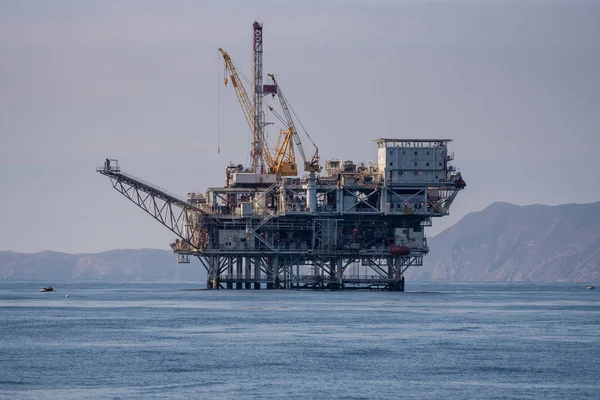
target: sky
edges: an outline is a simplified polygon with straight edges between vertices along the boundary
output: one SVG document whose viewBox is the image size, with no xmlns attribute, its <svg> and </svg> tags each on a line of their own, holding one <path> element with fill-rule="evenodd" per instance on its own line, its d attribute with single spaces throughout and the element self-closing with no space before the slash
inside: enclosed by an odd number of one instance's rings
<svg viewBox="0 0 600 400">
<path fill-rule="evenodd" d="M 248 129 L 232 88 L 222 86 L 223 67 L 216 48 L 222 46 L 246 75 L 251 76 L 253 21 L 264 22 L 264 73 L 276 73 L 287 98 L 319 148 L 322 159 L 337 158 L 365 161 L 376 160 L 375 138 L 451 138 L 456 164 L 469 186 L 457 197 L 448 217 L 437 219 L 427 233 L 430 237 L 458 221 L 463 216 L 501 200 L 521 205 L 536 204 L 588 203 L 600 200 L 597 155 L 600 139 L 600 2 L 576 0 L 316 0 L 194 1 L 123 0 L 86 2 L 77 0 L 5 0 L 0 2 L 0 250 L 94 252 L 118 248 L 168 248 L 175 236 L 112 188 L 109 180 L 94 170 L 106 157 L 118 159 L 123 170 L 184 197 L 186 193 L 224 185 L 224 166 L 230 162 L 248 164 Z"/>
</svg>

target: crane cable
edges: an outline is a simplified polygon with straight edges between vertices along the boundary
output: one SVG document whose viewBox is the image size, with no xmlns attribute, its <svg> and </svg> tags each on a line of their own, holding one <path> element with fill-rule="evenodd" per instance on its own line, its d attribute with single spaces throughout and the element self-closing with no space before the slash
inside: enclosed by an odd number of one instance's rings
<svg viewBox="0 0 600 400">
<path fill-rule="evenodd" d="M 298 117 L 290 103 L 287 100 L 287 99 L 283 93 L 281 91 L 281 95 L 292 112 L 296 119 L 296 120 L 299 124 L 307 137 L 311 143 L 315 148 L 316 150 L 317 146 L 312 139 L 303 125 L 301 121 Z M 280 91 L 280 89 L 278 86 L 277 90 Z"/>
<path fill-rule="evenodd" d="M 221 62 L 220 55 L 219 51 L 217 49 L 217 70 L 218 78 L 217 82 L 218 86 L 217 105 L 217 138 L 218 154 L 220 154 L 220 118 L 221 104 L 220 97 L 221 89 L 221 83 L 220 66 Z"/>
<path fill-rule="evenodd" d="M 287 125 L 287 121 L 276 111 L 275 110 L 268 102 L 264 102 L 268 105 L 267 106 L 269 109 L 283 125 Z"/>
<path fill-rule="evenodd" d="M 239 76 L 241 77 L 242 81 L 246 83 L 249 87 L 253 87 L 254 85 L 237 65 L 232 60 L 230 61 L 234 66 Z M 264 138 L 267 144 L 267 147 L 271 148 L 273 147 L 269 141 L 270 141 L 270 137 L 268 133 L 268 125 L 263 126 L 263 128 L 267 128 L 263 131 L 264 135 Z M 253 132 L 250 132 L 250 137 L 248 143 L 249 147 L 253 139 Z"/>
<path fill-rule="evenodd" d="M 250 80 L 246 77 L 241 69 L 240 70 L 234 61 L 230 59 L 231 64 L 233 65 L 236 71 L 238 76 L 242 78 L 242 82 L 239 83 L 243 85 L 243 82 L 245 82 L 249 87 L 253 87 L 253 85 Z M 252 130 L 251 131 L 250 129 L 248 138 L 247 145 L 249 149 L 252 149 L 253 138 L 254 134 Z M 250 152 L 247 152 L 246 161 L 246 165 L 250 165 Z M 225 65 L 225 74 L 227 74 L 227 68 Z"/>
<path fill-rule="evenodd" d="M 248 78 L 236 64 L 233 60 L 230 60 L 231 64 L 233 65 L 236 70 L 237 74 L 241 77 L 242 81 L 246 83 L 248 86 L 253 87 L 253 84 Z M 269 142 L 270 137 L 267 131 L 269 126 L 265 126 L 262 128 L 268 128 L 264 130 L 264 138 L 267 144 L 268 149 L 272 147 Z M 287 124 L 280 115 L 278 115 L 271 107 L 271 110 L 281 122 L 285 125 Z M 250 147 L 253 140 L 253 133 L 251 130 L 248 140 L 248 147 Z M 308 137 L 312 144 L 316 147 L 314 143 L 302 125 L 300 121 L 299 121 L 305 133 Z M 227 77 L 227 67 L 225 66 L 224 76 Z M 249 162 L 249 153 L 247 156 L 247 165 Z M 220 59 L 220 52 L 218 52 L 219 61 Z"/>
</svg>

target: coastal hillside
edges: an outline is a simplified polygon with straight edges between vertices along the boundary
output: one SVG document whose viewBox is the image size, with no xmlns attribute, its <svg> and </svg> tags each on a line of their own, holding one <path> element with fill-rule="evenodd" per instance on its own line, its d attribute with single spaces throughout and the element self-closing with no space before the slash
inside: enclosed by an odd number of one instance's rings
<svg viewBox="0 0 600 400">
<path fill-rule="evenodd" d="M 431 251 L 425 258 L 423 267 L 415 267 L 406 274 L 408 279 L 456 281 L 521 281 L 554 282 L 592 282 L 600 280 L 600 202 L 588 204 L 568 204 L 556 206 L 533 205 L 519 206 L 507 203 L 495 203 L 481 211 L 468 214 L 457 223 L 429 240 Z"/>
<path fill-rule="evenodd" d="M 69 254 L 50 251 L 44 251 L 36 253 L 19 253 L 7 251 L 0 251 L 0 279 L 9 280 L 71 281 L 76 280 L 151 281 L 206 281 L 204 269 L 196 259 L 189 264 L 176 264 L 176 257 L 171 251 L 152 249 L 140 249 L 138 250 L 115 250 L 91 254 Z"/>
<path fill-rule="evenodd" d="M 468 214 L 457 223 L 429 240 L 431 251 L 425 258 L 423 267 L 413 267 L 407 271 L 407 280 L 473 281 L 600 282 L 600 202 L 589 204 L 571 204 L 556 206 L 533 205 L 529 206 L 518 206 L 506 203 L 494 203 L 482 211 Z M 175 256 L 171 251 L 151 249 L 116 250 L 92 254 L 70 254 L 47 251 L 28 254 L 0 250 L 0 279 L 11 280 L 68 281 L 77 280 L 148 281 L 191 281 L 206 282 L 206 272 L 196 259 L 190 264 L 177 264 Z"/>
</svg>

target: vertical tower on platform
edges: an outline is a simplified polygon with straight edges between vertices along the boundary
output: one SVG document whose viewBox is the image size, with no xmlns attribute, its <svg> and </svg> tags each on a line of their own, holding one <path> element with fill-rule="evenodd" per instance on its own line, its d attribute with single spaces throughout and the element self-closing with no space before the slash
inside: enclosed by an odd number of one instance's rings
<svg viewBox="0 0 600 400">
<path fill-rule="evenodd" d="M 263 76 L 263 25 L 255 21 L 253 24 L 253 85 L 254 117 L 253 148 L 252 149 L 252 161 L 251 170 L 258 174 L 265 174 L 265 169 L 263 149 L 264 137 L 264 124 L 262 98 Z"/>
</svg>

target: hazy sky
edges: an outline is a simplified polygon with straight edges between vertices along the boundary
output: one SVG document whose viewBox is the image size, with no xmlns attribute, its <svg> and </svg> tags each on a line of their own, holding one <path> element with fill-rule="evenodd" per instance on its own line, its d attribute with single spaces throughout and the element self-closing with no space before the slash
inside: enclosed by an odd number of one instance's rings
<svg viewBox="0 0 600 400">
<path fill-rule="evenodd" d="M 248 128 L 231 87 L 219 88 L 222 65 L 218 63 L 217 46 L 223 46 L 246 75 L 250 75 L 253 20 L 264 21 L 264 72 L 276 72 L 288 99 L 320 149 L 321 158 L 340 158 L 367 161 L 376 159 L 375 137 L 451 138 L 456 163 L 468 185 L 455 202 L 449 217 L 435 221 L 430 236 L 469 212 L 480 210 L 495 201 L 552 204 L 599 201 L 600 191 L 596 151 L 600 149 L 600 1 L 515 0 L 295 1 L 156 1 L 52 1 L 0 0 L 0 249 L 30 252 L 46 249 L 70 252 L 93 252 L 116 248 L 166 248 L 175 236 L 111 188 L 109 180 L 94 171 L 106 157 L 117 158 L 126 171 L 180 195 L 224 184 L 224 164 L 248 162 Z"/>
</svg>

